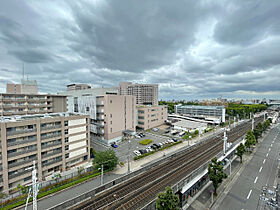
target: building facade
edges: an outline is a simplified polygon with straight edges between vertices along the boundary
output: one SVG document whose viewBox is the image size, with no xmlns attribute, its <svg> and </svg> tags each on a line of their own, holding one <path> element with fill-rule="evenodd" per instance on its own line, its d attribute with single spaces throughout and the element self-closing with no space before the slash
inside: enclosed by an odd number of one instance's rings
<svg viewBox="0 0 280 210">
<path fill-rule="evenodd" d="M 112 144 L 110 143 L 121 141 L 125 131 L 129 130 L 133 132 L 136 128 L 136 96 L 120 95 L 104 95 L 96 97 L 96 104 L 97 108 L 96 115 L 96 120 L 94 120 L 94 134 L 96 138 L 107 144 Z"/>
<path fill-rule="evenodd" d="M 190 116 L 195 117 L 201 117 L 206 118 L 208 117 L 213 118 L 211 117 L 218 118 L 221 122 L 225 122 L 225 107 L 223 106 L 200 106 L 188 105 L 184 105 L 178 104 L 180 105 L 175 105 L 175 113 L 177 114 Z"/>
<path fill-rule="evenodd" d="M 1 140 L 0 191 L 8 192 L 10 189 L 14 188 L 19 184 L 27 184 L 31 182 L 31 170 L 30 168 L 35 160 L 38 173 L 38 180 L 41 181 L 46 177 L 51 175 L 55 172 L 63 172 L 86 162 L 90 162 L 90 146 L 89 117 L 86 115 L 78 115 L 67 113 L 53 113 L 55 114 L 35 115 L 31 115 L 16 117 L 8 117 L 2 118 L 0 122 Z"/>
<path fill-rule="evenodd" d="M 120 82 L 119 85 L 119 94 L 124 95 L 132 95 L 136 96 L 136 104 L 139 105 L 153 105 L 157 106 L 158 104 L 158 85 L 156 84 L 133 84 L 130 82 Z"/>
<path fill-rule="evenodd" d="M 80 90 L 86 89 L 90 89 L 92 87 L 86 84 L 69 84 L 71 85 L 67 85 L 67 91 Z"/>
<path fill-rule="evenodd" d="M 137 117 L 138 124 L 137 127 L 141 129 L 146 130 L 164 124 L 167 119 L 167 107 L 165 106 L 138 106 L 137 109 L 138 116 Z"/>
<path fill-rule="evenodd" d="M 6 93 L 15 94 L 38 94 L 38 88 L 37 81 L 35 80 L 28 80 L 22 79 L 21 82 L 21 84 L 7 84 L 6 89 Z"/>
<path fill-rule="evenodd" d="M 65 112 L 67 107 L 66 98 L 66 96 L 53 95 L 25 94 L 12 94 L 0 93 L 0 116 L 24 115 L 33 114 L 55 113 L 58 112 Z"/>
</svg>

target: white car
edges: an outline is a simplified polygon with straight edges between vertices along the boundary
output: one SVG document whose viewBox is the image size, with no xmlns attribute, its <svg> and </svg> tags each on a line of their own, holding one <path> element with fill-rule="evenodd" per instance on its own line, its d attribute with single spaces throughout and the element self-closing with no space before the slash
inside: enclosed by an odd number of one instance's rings
<svg viewBox="0 0 280 210">
<path fill-rule="evenodd" d="M 133 152 L 136 156 L 140 156 L 141 154 L 138 150 L 134 150 Z"/>
<path fill-rule="evenodd" d="M 135 135 L 135 137 L 140 139 L 141 137 L 139 135 Z"/>
<path fill-rule="evenodd" d="M 157 143 L 161 146 L 163 146 L 163 144 L 161 143 Z"/>
</svg>

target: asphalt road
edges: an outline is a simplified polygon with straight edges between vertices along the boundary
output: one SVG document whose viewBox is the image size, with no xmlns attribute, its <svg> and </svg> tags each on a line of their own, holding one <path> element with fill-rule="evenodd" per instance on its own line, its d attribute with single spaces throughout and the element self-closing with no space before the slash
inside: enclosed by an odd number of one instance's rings
<svg viewBox="0 0 280 210">
<path fill-rule="evenodd" d="M 218 209 L 223 210 L 248 210 L 257 209 L 261 206 L 261 201 L 259 202 L 262 187 L 267 185 L 268 189 L 273 189 L 274 183 L 276 177 L 279 154 L 280 138 L 280 127 L 279 125 L 272 129 L 261 143 L 253 157 L 241 174 L 227 195 L 221 203 Z"/>
</svg>

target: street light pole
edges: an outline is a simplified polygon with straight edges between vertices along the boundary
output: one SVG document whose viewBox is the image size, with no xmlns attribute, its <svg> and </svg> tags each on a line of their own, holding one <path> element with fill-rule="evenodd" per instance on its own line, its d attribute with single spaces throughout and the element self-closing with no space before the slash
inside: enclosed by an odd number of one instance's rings
<svg viewBox="0 0 280 210">
<path fill-rule="evenodd" d="M 129 139 L 129 150 L 128 151 L 129 153 L 127 159 L 128 157 L 128 165 L 127 174 L 131 173 L 130 172 L 130 150 L 131 146 L 131 142 Z"/>
<path fill-rule="evenodd" d="M 223 147 L 224 155 L 226 154 L 226 148 L 227 140 L 226 131 L 224 131 L 224 135 L 223 139 L 224 143 Z"/>
</svg>

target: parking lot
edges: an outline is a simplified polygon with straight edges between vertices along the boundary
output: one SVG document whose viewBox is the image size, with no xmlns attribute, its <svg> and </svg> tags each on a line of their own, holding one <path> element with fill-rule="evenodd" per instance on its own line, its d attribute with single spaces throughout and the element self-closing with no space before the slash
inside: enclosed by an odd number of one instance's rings
<svg viewBox="0 0 280 210">
<path fill-rule="evenodd" d="M 130 144 L 128 140 L 123 141 L 117 144 L 118 146 L 117 148 L 109 147 L 97 142 L 93 141 L 91 146 L 97 151 L 101 151 L 110 148 L 114 150 L 120 161 L 126 162 L 129 154 L 132 160 L 135 155 L 133 152 L 135 150 L 145 149 L 155 143 L 160 143 L 163 141 L 170 139 L 170 138 L 157 134 L 145 132 L 145 137 L 141 138 L 134 138 L 130 139 Z M 139 144 L 140 141 L 146 139 L 151 139 L 153 142 L 147 145 L 143 145 Z"/>
</svg>

